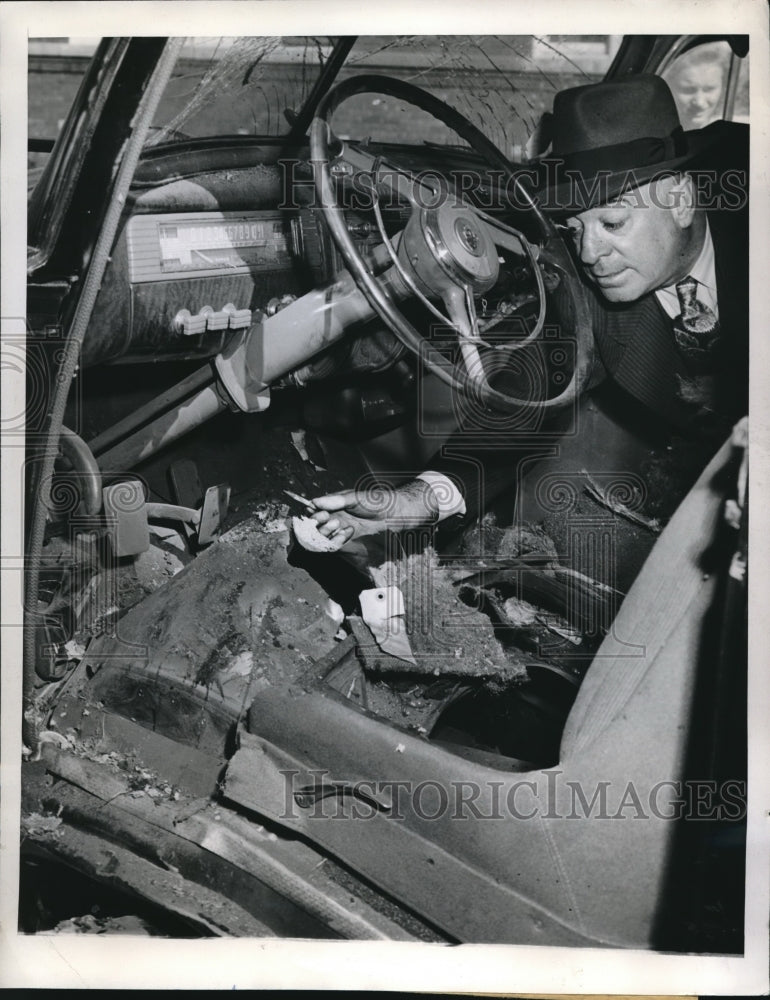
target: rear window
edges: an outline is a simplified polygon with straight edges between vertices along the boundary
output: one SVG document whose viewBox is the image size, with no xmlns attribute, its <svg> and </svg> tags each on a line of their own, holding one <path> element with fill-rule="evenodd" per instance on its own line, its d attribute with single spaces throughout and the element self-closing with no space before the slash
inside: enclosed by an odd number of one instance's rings
<svg viewBox="0 0 770 1000">
<path fill-rule="evenodd" d="M 729 120 L 748 121 L 748 55 L 742 58 L 736 57 L 726 40 L 699 42 L 676 55 L 662 73 L 674 96 L 682 125 L 687 130 L 700 129 L 717 120 Z"/>
</svg>

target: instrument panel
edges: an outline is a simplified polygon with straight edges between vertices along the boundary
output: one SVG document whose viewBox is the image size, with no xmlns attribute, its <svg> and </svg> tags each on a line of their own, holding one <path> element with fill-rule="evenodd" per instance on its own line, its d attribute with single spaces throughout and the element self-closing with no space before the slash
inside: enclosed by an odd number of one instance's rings
<svg viewBox="0 0 770 1000">
<path fill-rule="evenodd" d="M 294 250 L 290 222 L 279 212 L 249 212 L 170 213 L 134 216 L 128 223 L 127 240 L 129 279 L 132 284 L 188 278 L 243 274 L 256 270 L 265 271 L 291 269 Z"/>
</svg>

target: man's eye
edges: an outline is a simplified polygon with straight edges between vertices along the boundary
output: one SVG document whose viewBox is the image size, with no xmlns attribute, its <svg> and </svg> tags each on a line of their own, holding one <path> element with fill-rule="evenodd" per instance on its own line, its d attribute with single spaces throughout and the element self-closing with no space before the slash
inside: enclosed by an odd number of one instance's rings
<svg viewBox="0 0 770 1000">
<path fill-rule="evenodd" d="M 620 230 L 623 226 L 625 220 L 616 221 L 614 220 L 603 220 L 602 223 L 602 227 L 606 230 L 612 232 Z"/>
</svg>

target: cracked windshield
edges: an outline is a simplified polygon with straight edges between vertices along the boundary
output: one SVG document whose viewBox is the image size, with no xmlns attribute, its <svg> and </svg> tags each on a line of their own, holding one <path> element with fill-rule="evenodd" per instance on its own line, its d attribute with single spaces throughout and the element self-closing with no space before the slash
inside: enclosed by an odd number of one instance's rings
<svg viewBox="0 0 770 1000">
<path fill-rule="evenodd" d="M 620 36 L 541 36 L 365 36 L 357 39 L 336 79 L 341 80 L 363 73 L 384 73 L 423 88 L 466 115 L 512 160 L 525 160 L 531 151 L 526 147 L 543 112 L 551 108 L 554 95 L 559 89 L 599 80 L 607 70 L 620 42 Z M 323 72 L 335 69 L 330 60 L 336 39 L 324 37 L 188 39 L 159 109 L 150 145 L 216 134 L 279 136 L 287 134 Z M 390 142 L 421 141 L 440 144 L 462 144 L 462 140 L 431 116 L 395 98 L 368 93 L 352 97 L 335 115 L 333 125 L 339 137 Z"/>
</svg>

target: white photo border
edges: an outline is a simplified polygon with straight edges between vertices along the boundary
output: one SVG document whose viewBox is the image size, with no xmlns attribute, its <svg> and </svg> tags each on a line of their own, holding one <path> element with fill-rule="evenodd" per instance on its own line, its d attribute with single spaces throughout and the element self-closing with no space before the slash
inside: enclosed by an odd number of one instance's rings
<svg viewBox="0 0 770 1000">
<path fill-rule="evenodd" d="M 634 4 L 619 0 L 572 4 L 564 0 L 487 0 L 481 7 L 456 0 L 396 0 L 366 9 L 359 0 L 136 1 L 93 4 L 76 2 L 4 3 L 0 9 L 0 122 L 2 129 L 2 336 L 23 331 L 25 268 L 27 38 L 31 36 L 339 34 L 442 33 L 576 33 L 681 32 L 750 34 L 751 41 L 750 107 L 753 122 L 751 164 L 751 470 L 753 490 L 749 543 L 753 557 L 750 588 L 749 796 L 745 956 L 737 957 L 675 955 L 619 950 L 483 945 L 447 946 L 422 944 L 264 940 L 171 941 L 103 935 L 24 936 L 16 933 L 21 742 L 21 638 L 17 628 L 2 627 L 2 851 L 0 855 L 0 985 L 5 987 L 170 988 L 295 988 L 522 994 L 595 993 L 692 995 L 764 993 L 768 988 L 768 913 L 770 909 L 770 673 L 767 669 L 767 639 L 761 631 L 770 584 L 767 540 L 770 536 L 770 424 L 764 373 L 770 373 L 770 342 L 762 336 L 770 313 L 768 292 L 770 215 L 767 124 L 770 108 L 770 50 L 765 0 L 659 0 Z M 18 621 L 20 571 L 5 554 L 18 548 L 18 495 L 23 449 L 3 449 L 2 622 Z M 20 412 L 25 382 L 16 372 L 3 372 L 3 412 Z"/>
</svg>

